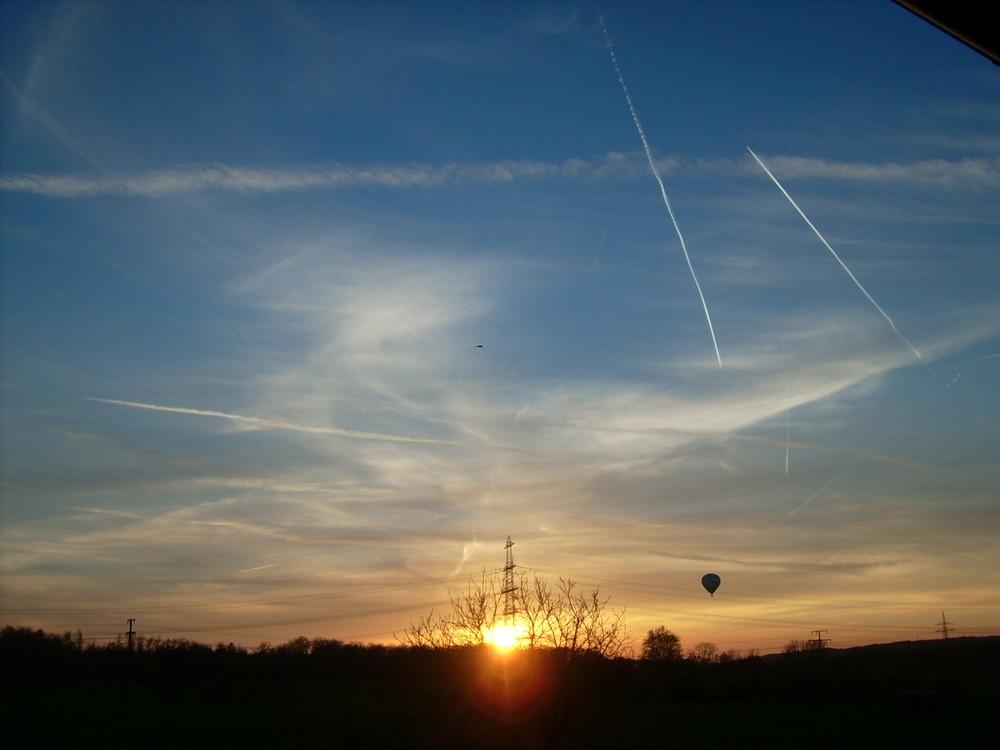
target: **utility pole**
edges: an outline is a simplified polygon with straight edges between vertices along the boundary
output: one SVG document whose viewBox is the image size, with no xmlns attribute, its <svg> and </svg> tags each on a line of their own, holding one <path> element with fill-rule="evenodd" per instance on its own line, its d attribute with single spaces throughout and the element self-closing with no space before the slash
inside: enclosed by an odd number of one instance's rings
<svg viewBox="0 0 1000 750">
<path fill-rule="evenodd" d="M 517 591 L 514 582 L 514 571 L 515 565 L 513 561 L 513 555 L 512 548 L 514 544 L 509 534 L 505 545 L 506 555 L 506 559 L 504 569 L 503 586 L 501 594 L 504 598 L 504 617 L 512 619 L 516 614 L 517 609 L 514 595 Z"/>
<path fill-rule="evenodd" d="M 953 623 L 948 622 L 945 617 L 945 614 L 942 610 L 942 619 L 936 632 L 940 633 L 943 639 L 949 639 L 949 626 L 953 625 Z"/>
<path fill-rule="evenodd" d="M 127 635 L 128 650 L 132 653 L 133 649 L 134 641 L 133 641 L 135 633 L 133 627 L 134 621 L 135 623 L 135 618 L 129 618 L 128 621 L 129 629 Z"/>
<path fill-rule="evenodd" d="M 818 636 L 814 639 L 810 639 L 809 643 L 814 644 L 813 648 L 822 651 L 830 639 L 821 637 L 823 636 L 821 635 L 829 631 L 827 630 L 813 630 L 811 632 Z"/>
</svg>

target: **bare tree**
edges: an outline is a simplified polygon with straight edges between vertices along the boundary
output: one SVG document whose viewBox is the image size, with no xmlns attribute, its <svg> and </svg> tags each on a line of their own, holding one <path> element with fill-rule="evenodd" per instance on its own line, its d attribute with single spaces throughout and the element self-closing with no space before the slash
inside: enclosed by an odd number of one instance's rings
<svg viewBox="0 0 1000 750">
<path fill-rule="evenodd" d="M 557 592 L 558 613 L 555 631 L 558 636 L 552 645 L 573 652 L 593 652 L 609 657 L 623 656 L 631 644 L 627 633 L 623 611 L 615 611 L 608 607 L 609 597 L 601 598 L 599 588 L 588 593 L 576 592 L 576 582 L 560 577 Z"/>
<path fill-rule="evenodd" d="M 535 575 L 530 580 L 522 572 L 518 577 L 516 600 L 519 618 L 523 625 L 522 643 L 528 648 L 551 647 L 556 643 L 559 617 L 562 603 L 547 581 Z"/>
<path fill-rule="evenodd" d="M 718 661 L 719 655 L 719 650 L 715 643 L 709 642 L 700 642 L 691 649 L 688 654 L 688 659 L 695 661 L 706 663 L 714 662 Z"/>
<path fill-rule="evenodd" d="M 508 614 L 501 575 L 484 571 L 479 581 L 471 579 L 464 594 L 451 594 L 451 611 L 438 616 L 432 612 L 411 625 L 397 639 L 405 645 L 444 648 L 487 643 L 495 628 L 506 623 L 514 628 L 521 648 L 552 648 L 574 653 L 591 652 L 611 658 L 626 655 L 631 645 L 623 612 L 609 607 L 609 597 L 601 597 L 599 588 L 587 593 L 578 590 L 576 582 L 561 577 L 556 587 L 537 575 L 519 574 L 513 597 L 515 615 Z"/>
</svg>

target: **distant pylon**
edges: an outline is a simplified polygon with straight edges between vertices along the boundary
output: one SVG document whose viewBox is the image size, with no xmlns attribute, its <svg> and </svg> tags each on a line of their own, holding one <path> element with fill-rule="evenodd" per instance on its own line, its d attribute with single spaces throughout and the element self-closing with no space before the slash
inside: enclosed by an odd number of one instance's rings
<svg viewBox="0 0 1000 750">
<path fill-rule="evenodd" d="M 822 630 L 813 630 L 812 633 L 816 634 L 816 638 L 809 641 L 813 648 L 819 650 L 823 650 L 830 639 L 822 637 L 824 633 L 829 631 L 824 629 Z"/>
<path fill-rule="evenodd" d="M 513 561 L 513 555 L 512 548 L 514 544 L 509 534 L 505 545 L 506 555 L 506 559 L 504 569 L 503 586 L 501 594 L 504 598 L 504 616 L 508 618 L 513 618 L 516 614 L 517 610 L 515 597 L 516 589 L 514 582 L 514 571 L 515 565 Z"/>
<path fill-rule="evenodd" d="M 936 632 L 940 633 L 943 639 L 949 639 L 949 626 L 954 625 L 946 620 L 944 612 L 942 610 L 942 619 Z"/>
</svg>

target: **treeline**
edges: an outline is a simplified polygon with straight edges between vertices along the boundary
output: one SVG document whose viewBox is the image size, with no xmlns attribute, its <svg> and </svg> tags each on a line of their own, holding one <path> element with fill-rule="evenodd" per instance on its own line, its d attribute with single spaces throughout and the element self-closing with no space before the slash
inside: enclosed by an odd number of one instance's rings
<svg viewBox="0 0 1000 750">
<path fill-rule="evenodd" d="M 215 647 L 186 639 L 136 635 L 131 646 L 123 637 L 116 642 L 101 644 L 88 642 L 80 632 L 59 635 L 29 628 L 6 626 L 0 631 L 0 680 L 39 680 L 91 679 L 104 680 L 127 679 L 172 679 L 193 681 L 216 680 L 262 680 L 343 679 L 381 677 L 394 672 L 405 674 L 412 669 L 409 662 L 427 662 L 425 650 L 371 644 L 347 643 L 334 639 L 298 637 L 280 645 L 261 644 L 252 651 L 232 643 L 218 643 Z"/>
<path fill-rule="evenodd" d="M 200 747 L 398 748 L 563 748 L 748 746 L 801 747 L 805 736 L 813 747 L 867 746 L 879 738 L 917 745 L 946 737 L 959 744 L 981 737 L 983 727 L 977 721 L 1000 696 L 1000 638 L 965 638 L 705 660 L 693 657 L 628 659 L 562 649 L 539 649 L 502 654 L 485 645 L 444 648 L 368 645 L 302 637 L 249 651 L 233 644 L 210 646 L 182 639 L 136 637 L 131 651 L 126 643 L 89 644 L 81 633 L 59 635 L 9 626 L 0 630 L 0 723 L 18 748 L 75 746 Z"/>
<path fill-rule="evenodd" d="M 615 695 L 658 696 L 672 698 L 728 698 L 767 695 L 779 696 L 889 693 L 903 691 L 956 691 L 970 684 L 1000 685 L 1000 636 L 897 643 L 845 649 L 804 650 L 764 656 L 737 653 L 709 654 L 702 643 L 685 658 L 624 659 L 560 649 L 540 649 L 508 655 L 508 660 L 532 664 L 531 671 L 553 684 L 566 680 L 598 693 L 610 689 Z M 499 657 L 487 646 L 440 648 L 349 643 L 334 639 L 298 637 L 280 645 L 262 644 L 252 651 L 228 642 L 210 646 L 185 639 L 136 636 L 131 650 L 125 641 L 100 645 L 86 641 L 81 633 L 52 634 L 28 628 L 5 626 L 0 633 L 0 681 L 100 680 L 139 680 L 157 684 L 184 683 L 285 682 L 326 680 L 406 685 L 416 682 L 441 685 L 463 683 L 469 675 L 482 672 L 484 662 Z"/>
</svg>

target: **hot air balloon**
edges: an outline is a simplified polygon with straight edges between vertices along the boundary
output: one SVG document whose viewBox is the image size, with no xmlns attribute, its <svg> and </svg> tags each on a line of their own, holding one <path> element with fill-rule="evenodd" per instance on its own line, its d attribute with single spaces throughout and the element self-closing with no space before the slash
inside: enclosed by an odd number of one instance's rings
<svg viewBox="0 0 1000 750">
<path fill-rule="evenodd" d="M 718 588 L 721 582 L 720 577 L 716 574 L 710 573 L 703 576 L 702 580 L 702 584 L 714 599 L 714 593 Z"/>
</svg>

